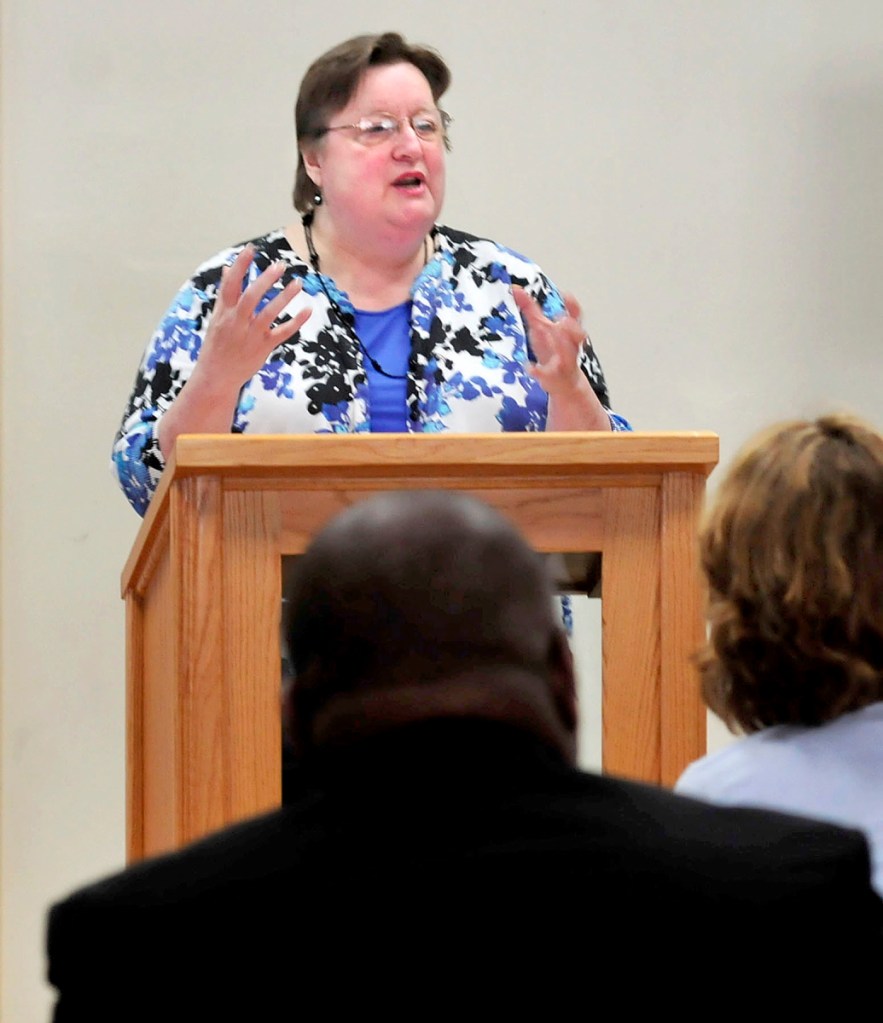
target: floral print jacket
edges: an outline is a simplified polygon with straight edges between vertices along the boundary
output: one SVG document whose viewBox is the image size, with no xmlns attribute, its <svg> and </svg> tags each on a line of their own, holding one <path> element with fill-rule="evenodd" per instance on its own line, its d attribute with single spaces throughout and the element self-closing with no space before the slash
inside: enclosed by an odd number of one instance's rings
<svg viewBox="0 0 883 1023">
<path fill-rule="evenodd" d="M 510 286 L 518 283 L 540 302 L 547 316 L 554 318 L 565 311 L 560 293 L 533 262 L 491 241 L 439 226 L 434 231 L 434 252 L 412 287 L 411 350 L 407 390 L 409 432 L 460 432 L 543 431 L 546 422 L 547 395 L 525 369 L 534 357 Z M 257 375 L 242 386 L 232 432 L 279 433 L 342 433 L 371 431 L 371 407 L 362 354 L 351 330 L 352 304 L 330 277 L 319 278 L 308 263 L 292 251 L 282 229 L 251 241 L 256 251 L 247 284 L 277 259 L 289 264 L 274 292 L 296 276 L 304 278 L 303 292 L 293 300 L 292 308 L 307 299 L 314 311 L 297 335 L 276 349 Z M 127 498 L 139 514 L 144 514 L 165 466 L 156 435 L 159 421 L 187 381 L 199 354 L 223 269 L 247 243 L 241 243 L 204 262 L 179 291 L 147 347 L 113 449 L 113 464 Z M 611 412 L 602 368 L 587 337 L 581 356 L 582 369 L 609 415 L 613 430 L 629 430 L 628 422 Z"/>
</svg>

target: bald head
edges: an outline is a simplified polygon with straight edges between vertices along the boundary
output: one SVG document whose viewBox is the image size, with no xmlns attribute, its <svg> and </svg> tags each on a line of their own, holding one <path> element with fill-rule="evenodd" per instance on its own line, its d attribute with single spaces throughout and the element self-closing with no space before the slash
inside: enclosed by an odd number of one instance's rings
<svg viewBox="0 0 883 1023">
<path fill-rule="evenodd" d="M 426 708 L 444 691 L 446 704 L 454 713 L 488 694 L 499 677 L 530 679 L 533 696 L 545 702 L 569 672 L 568 656 L 544 563 L 507 520 L 486 505 L 459 494 L 447 492 L 397 492 L 366 500 L 345 511 L 320 532 L 298 564 L 289 592 L 288 642 L 296 678 L 294 706 L 301 730 L 310 728 L 323 705 L 348 693 L 363 710 L 367 702 L 378 704 L 377 692 L 396 690 L 396 702 L 401 707 L 405 693 L 420 688 L 415 704 Z M 451 706 L 452 679 L 475 678 L 460 694 L 458 706 Z"/>
</svg>

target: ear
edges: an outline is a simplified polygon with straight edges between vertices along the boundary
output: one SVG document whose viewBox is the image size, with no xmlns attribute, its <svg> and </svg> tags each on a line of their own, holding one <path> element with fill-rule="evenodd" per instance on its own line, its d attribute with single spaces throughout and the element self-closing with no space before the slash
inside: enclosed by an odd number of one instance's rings
<svg viewBox="0 0 883 1023">
<path fill-rule="evenodd" d="M 318 190 L 321 190 L 322 184 L 322 179 L 320 145 L 304 145 L 301 149 L 301 156 L 307 173 L 309 177 Z"/>
</svg>

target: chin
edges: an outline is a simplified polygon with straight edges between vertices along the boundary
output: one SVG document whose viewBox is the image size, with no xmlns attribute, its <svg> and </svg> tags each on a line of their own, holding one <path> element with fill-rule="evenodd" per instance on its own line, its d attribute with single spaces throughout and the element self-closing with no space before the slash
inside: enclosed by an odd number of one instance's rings
<svg viewBox="0 0 883 1023">
<path fill-rule="evenodd" d="M 414 206 L 414 208 L 401 210 L 395 218 L 396 225 L 405 228 L 412 228 L 416 232 L 427 233 L 435 223 L 441 209 L 434 204 L 431 208 Z"/>
</svg>

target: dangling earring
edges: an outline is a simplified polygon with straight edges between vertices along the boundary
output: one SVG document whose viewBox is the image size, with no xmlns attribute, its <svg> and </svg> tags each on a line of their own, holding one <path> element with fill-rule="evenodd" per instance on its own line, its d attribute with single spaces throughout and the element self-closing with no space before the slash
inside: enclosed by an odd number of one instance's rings
<svg viewBox="0 0 883 1023">
<path fill-rule="evenodd" d="M 321 192 L 317 190 L 313 198 L 313 206 L 316 207 L 320 206 L 323 202 L 323 198 Z"/>
</svg>

